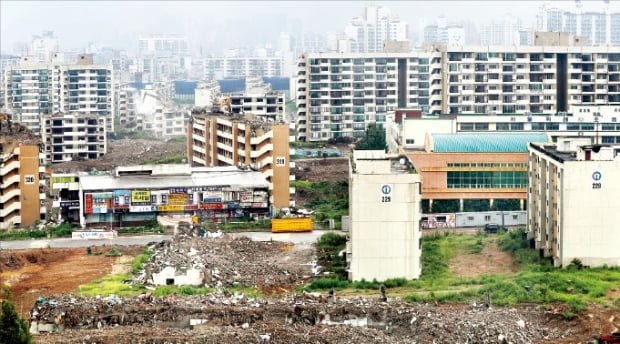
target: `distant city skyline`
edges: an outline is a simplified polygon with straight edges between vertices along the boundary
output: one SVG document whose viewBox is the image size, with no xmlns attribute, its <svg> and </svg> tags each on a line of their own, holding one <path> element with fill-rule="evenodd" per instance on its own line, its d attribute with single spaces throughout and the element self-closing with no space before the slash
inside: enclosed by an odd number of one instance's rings
<svg viewBox="0 0 620 344">
<path fill-rule="evenodd" d="M 303 32 L 341 33 L 352 18 L 363 16 L 366 1 L 177 1 L 24 1 L 2 0 L 0 4 L 0 52 L 7 53 L 13 52 L 17 43 L 29 43 L 33 36 L 45 31 L 53 31 L 58 38 L 60 49 L 82 50 L 90 43 L 100 46 L 133 52 L 137 51 L 138 37 L 156 34 L 174 34 L 188 36 L 191 52 L 220 50 L 227 47 L 251 47 L 270 45 L 276 48 L 279 32 L 288 32 L 295 36 Z M 534 26 L 536 14 L 544 1 L 374 1 L 375 5 L 389 8 L 403 20 L 408 22 L 411 31 L 420 33 L 423 26 L 433 22 L 437 17 L 444 15 L 448 21 L 469 21 L 480 25 L 507 15 L 519 17 L 525 26 Z M 605 1 L 582 1 L 584 10 L 602 10 Z M 575 6 L 575 1 L 552 1 L 549 5 L 567 9 Z M 610 2 L 611 11 L 620 12 L 620 3 Z"/>
</svg>

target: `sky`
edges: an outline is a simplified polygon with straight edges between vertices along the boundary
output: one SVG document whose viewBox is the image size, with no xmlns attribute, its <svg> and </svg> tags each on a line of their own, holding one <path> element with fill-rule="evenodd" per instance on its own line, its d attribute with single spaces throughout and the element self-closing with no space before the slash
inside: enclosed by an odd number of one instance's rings
<svg viewBox="0 0 620 344">
<path fill-rule="evenodd" d="M 61 49 L 82 49 L 90 42 L 119 49 L 136 50 L 138 37 L 153 34 L 178 34 L 187 36 L 195 51 L 198 45 L 204 49 L 228 47 L 275 45 L 280 31 L 293 33 L 305 31 L 320 32 L 342 32 L 350 19 L 363 14 L 366 1 L 147 1 L 50 1 L 0 0 L 0 51 L 11 52 L 17 42 L 29 42 L 32 36 L 51 29 L 59 39 Z M 520 17 L 527 24 L 534 25 L 534 18 L 542 2 L 525 0 L 511 1 L 444 1 L 374 1 L 375 5 L 389 8 L 410 24 L 411 29 L 415 30 L 443 14 L 450 21 L 468 20 L 474 22 L 488 22 L 494 18 L 509 15 Z M 603 0 L 583 0 L 584 8 L 602 8 Z M 574 1 L 550 1 L 557 7 L 572 7 Z M 611 0 L 612 10 L 620 11 L 620 1 Z"/>
</svg>

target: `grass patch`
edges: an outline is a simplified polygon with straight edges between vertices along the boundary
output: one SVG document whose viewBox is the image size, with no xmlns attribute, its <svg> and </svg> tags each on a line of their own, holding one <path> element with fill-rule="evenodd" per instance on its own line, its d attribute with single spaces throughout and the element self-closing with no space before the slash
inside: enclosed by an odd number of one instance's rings
<svg viewBox="0 0 620 344">
<path fill-rule="evenodd" d="M 479 302 L 483 301 L 485 293 L 490 293 L 492 304 L 498 306 L 508 306 L 524 303 L 553 304 L 564 304 L 569 306 L 566 318 L 584 311 L 590 303 L 600 303 L 607 307 L 620 308 L 620 300 L 606 296 L 609 291 L 617 289 L 620 284 L 620 267 L 586 268 L 576 262 L 563 269 L 554 267 L 549 261 L 540 257 L 537 251 L 530 249 L 523 230 L 499 234 L 498 245 L 501 249 L 512 253 L 515 260 L 521 265 L 521 272 L 509 275 L 488 274 L 475 277 L 457 277 L 450 274 L 448 261 L 456 255 L 478 253 L 495 237 L 484 234 L 470 235 L 438 234 L 427 236 L 422 239 L 422 274 L 419 280 L 396 279 L 392 285 L 388 280 L 383 283 L 389 288 L 400 287 L 406 294 L 405 299 L 410 302 L 467 303 L 472 300 Z M 351 282 L 338 278 L 315 280 L 303 290 L 349 289 L 378 289 L 380 283 L 376 281 L 365 281 Z"/>
<path fill-rule="evenodd" d="M 79 287 L 78 294 L 80 296 L 91 296 L 115 294 L 124 297 L 136 296 L 147 291 L 143 286 L 133 284 L 125 283 L 125 281 L 130 279 L 130 274 L 120 274 L 114 275 L 108 274 L 101 278 Z"/>
<path fill-rule="evenodd" d="M 153 253 L 152 251 L 145 247 L 144 247 L 141 252 L 134 260 L 132 264 L 132 272 L 135 274 L 139 273 L 142 269 L 143 265 L 148 262 Z"/>
<path fill-rule="evenodd" d="M 212 293 L 214 289 L 204 287 L 182 286 L 158 286 L 152 294 L 153 296 L 158 297 L 166 296 L 174 294 L 185 296 L 200 295 Z"/>
</svg>

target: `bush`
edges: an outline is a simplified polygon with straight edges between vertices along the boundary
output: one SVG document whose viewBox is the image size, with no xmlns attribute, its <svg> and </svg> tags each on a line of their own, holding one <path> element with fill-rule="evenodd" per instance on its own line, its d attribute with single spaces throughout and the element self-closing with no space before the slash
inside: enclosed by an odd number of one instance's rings
<svg viewBox="0 0 620 344">
<path fill-rule="evenodd" d="M 52 228 L 51 231 L 52 237 L 68 237 L 72 235 L 72 225 L 68 223 L 64 223 L 60 225 Z"/>
<path fill-rule="evenodd" d="M 345 259 L 339 253 L 346 248 L 346 237 L 336 233 L 329 232 L 322 235 L 318 240 L 316 245 L 317 247 L 317 258 L 318 264 L 324 267 L 324 271 L 328 271 L 335 274 L 338 278 L 347 279 L 346 264 Z"/>
<path fill-rule="evenodd" d="M 32 343 L 32 337 L 29 330 L 27 321 L 19 316 L 12 301 L 11 292 L 8 287 L 4 286 L 3 289 L 5 300 L 2 302 L 0 318 L 0 337 L 3 343 L 26 344 Z"/>
</svg>

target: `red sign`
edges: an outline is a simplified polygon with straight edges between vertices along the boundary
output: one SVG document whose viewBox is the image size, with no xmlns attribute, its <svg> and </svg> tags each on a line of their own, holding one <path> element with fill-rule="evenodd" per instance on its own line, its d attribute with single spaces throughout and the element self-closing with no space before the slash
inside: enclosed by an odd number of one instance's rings
<svg viewBox="0 0 620 344">
<path fill-rule="evenodd" d="M 93 212 L 93 201 L 92 194 L 85 194 L 85 213 L 88 214 L 92 214 Z"/>
<path fill-rule="evenodd" d="M 200 203 L 200 209 L 207 209 L 214 210 L 223 209 L 223 204 L 221 203 Z"/>
<path fill-rule="evenodd" d="M 198 205 L 185 205 L 184 209 L 187 211 L 192 210 L 196 210 L 198 209 Z"/>
</svg>

